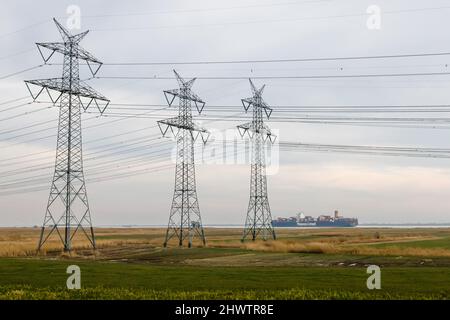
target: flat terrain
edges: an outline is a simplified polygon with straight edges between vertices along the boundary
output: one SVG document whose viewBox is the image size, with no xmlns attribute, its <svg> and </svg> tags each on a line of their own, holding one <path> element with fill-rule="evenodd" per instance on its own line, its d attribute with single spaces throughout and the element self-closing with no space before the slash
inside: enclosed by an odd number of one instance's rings
<svg viewBox="0 0 450 320">
<path fill-rule="evenodd" d="M 412 229 L 365 228 L 291 229 L 277 229 L 278 241 L 240 243 L 241 229 L 206 229 L 208 247 L 180 248 L 174 243 L 167 249 L 161 247 L 165 230 L 154 228 L 132 228 L 96 229 L 98 249 L 94 252 L 88 248 L 86 241 L 81 238 L 74 241 L 74 251 L 69 255 L 61 252 L 61 247 L 56 238 L 49 242 L 44 252 L 37 256 L 35 251 L 40 229 L 26 228 L 0 228 L 0 299 L 209 299 L 382 299 L 448 299 L 450 295 L 450 228 Z M 382 290 L 368 290 L 366 286 L 366 267 L 372 264 L 380 265 L 382 272 Z M 74 263 L 81 267 L 82 290 L 66 290 L 66 267 Z"/>
</svg>

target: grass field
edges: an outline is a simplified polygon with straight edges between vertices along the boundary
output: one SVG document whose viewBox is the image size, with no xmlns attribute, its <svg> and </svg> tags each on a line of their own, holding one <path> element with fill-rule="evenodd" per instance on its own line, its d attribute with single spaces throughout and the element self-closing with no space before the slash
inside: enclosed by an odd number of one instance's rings
<svg viewBox="0 0 450 320">
<path fill-rule="evenodd" d="M 93 254 L 82 241 L 70 256 L 61 252 L 56 241 L 50 243 L 46 252 L 39 256 L 34 253 L 39 230 L 31 229 L 0 229 L 0 299 L 448 299 L 450 295 L 450 229 L 283 229 L 278 232 L 279 240 L 240 244 L 240 229 L 207 229 L 208 244 L 206 248 L 160 248 L 165 230 L 157 229 L 97 229 L 98 250 Z M 382 272 L 382 290 L 368 290 L 366 286 L 366 267 L 371 264 L 380 265 Z M 66 267 L 74 263 L 81 267 L 82 290 L 66 290 Z"/>
</svg>

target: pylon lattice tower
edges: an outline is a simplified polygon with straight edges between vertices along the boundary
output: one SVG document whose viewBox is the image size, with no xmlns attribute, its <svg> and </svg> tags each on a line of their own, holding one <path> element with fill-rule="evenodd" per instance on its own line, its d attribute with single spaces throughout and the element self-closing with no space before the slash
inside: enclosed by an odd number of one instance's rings
<svg viewBox="0 0 450 320">
<path fill-rule="evenodd" d="M 272 108 L 267 105 L 262 98 L 262 94 L 266 85 L 264 85 L 258 90 L 249 78 L 253 96 L 249 98 L 241 100 L 246 112 L 252 107 L 252 121 L 248 123 L 237 126 L 239 132 L 242 137 L 247 133 L 251 141 L 251 168 L 250 191 L 250 196 L 245 225 L 242 240 L 245 241 L 249 236 L 254 242 L 260 235 L 264 241 L 270 238 L 276 239 L 275 231 L 272 226 L 272 220 L 270 207 L 268 198 L 266 172 L 265 155 L 265 143 L 269 141 L 274 144 L 276 138 L 268 126 L 264 124 L 264 112 L 268 120 L 272 112 Z"/>
<path fill-rule="evenodd" d="M 24 81 L 34 101 L 45 91 L 55 106 L 59 102 L 59 119 L 55 168 L 46 211 L 38 246 L 38 252 L 55 231 L 64 246 L 64 251 L 71 251 L 73 237 L 80 231 L 85 235 L 94 249 L 96 247 L 83 170 L 82 147 L 81 117 L 82 109 L 86 110 L 95 104 L 102 115 L 109 103 L 108 99 L 80 80 L 79 71 L 79 59 L 86 62 L 94 77 L 103 64 L 78 44 L 89 31 L 73 35 L 58 22 L 54 20 L 64 42 L 44 43 L 37 43 L 38 50 L 46 64 L 56 51 L 64 55 L 62 78 L 56 78 Z M 45 57 L 41 48 L 50 50 L 50 54 Z M 35 86 L 41 87 L 35 95 L 31 89 Z M 55 97 L 52 92 L 58 92 Z"/>
<path fill-rule="evenodd" d="M 198 237 L 204 246 L 206 242 L 200 212 L 196 188 L 194 154 L 194 144 L 199 136 L 205 144 L 209 137 L 209 133 L 206 129 L 202 128 L 193 122 L 192 113 L 192 107 L 195 106 L 200 115 L 205 105 L 203 100 L 190 90 L 196 79 L 185 80 L 174 70 L 175 75 L 179 85 L 179 89 L 167 90 L 163 92 L 170 107 L 176 98 L 179 98 L 178 116 L 163 120 L 157 122 L 164 137 L 169 131 L 175 138 L 177 143 L 176 158 L 175 181 L 174 193 L 170 213 L 169 220 L 164 243 L 165 248 L 173 237 L 177 238 L 179 246 L 183 246 L 183 241 L 187 238 L 189 247 L 192 246 L 194 237 Z"/>
</svg>

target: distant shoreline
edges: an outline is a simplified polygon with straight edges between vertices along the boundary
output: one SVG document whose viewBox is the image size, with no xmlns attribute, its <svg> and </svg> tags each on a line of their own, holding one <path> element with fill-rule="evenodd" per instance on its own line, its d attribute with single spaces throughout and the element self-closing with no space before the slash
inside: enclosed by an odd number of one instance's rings
<svg viewBox="0 0 450 320">
<path fill-rule="evenodd" d="M 450 228 L 450 223 L 427 223 L 405 224 L 385 224 L 377 223 L 370 224 L 360 224 L 355 227 L 347 227 L 350 228 Z M 99 225 L 95 226 L 94 224 L 94 228 L 167 228 L 167 225 Z M 207 224 L 202 226 L 205 228 L 244 228 L 244 225 L 236 224 Z M 285 227 L 283 228 L 304 229 L 313 229 L 346 228 L 344 227 Z M 40 226 L 0 226 L 0 228 L 40 228 Z M 283 227 L 274 227 L 277 229 Z"/>
</svg>

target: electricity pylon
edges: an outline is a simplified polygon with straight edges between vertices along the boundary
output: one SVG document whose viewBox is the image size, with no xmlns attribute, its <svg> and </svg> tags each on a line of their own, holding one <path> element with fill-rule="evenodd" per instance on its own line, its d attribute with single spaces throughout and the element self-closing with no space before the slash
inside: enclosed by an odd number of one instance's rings
<svg viewBox="0 0 450 320">
<path fill-rule="evenodd" d="M 268 120 L 272 112 L 272 108 L 267 105 L 262 98 L 262 94 L 265 87 L 265 84 L 258 90 L 249 78 L 253 96 L 249 98 L 241 100 L 246 112 L 252 107 L 252 121 L 248 123 L 237 126 L 239 133 L 243 138 L 246 132 L 250 138 L 252 147 L 251 152 L 251 168 L 250 191 L 250 197 L 242 240 L 244 242 L 249 235 L 253 241 L 260 235 L 264 241 L 270 238 L 276 239 L 275 231 L 272 226 L 272 221 L 271 212 L 268 199 L 266 174 L 265 155 L 265 143 L 269 141 L 274 144 L 276 137 L 264 122 L 263 110 Z"/>
<path fill-rule="evenodd" d="M 59 119 L 55 168 L 46 211 L 38 246 L 38 252 L 55 231 L 64 245 L 64 251 L 70 251 L 75 234 L 79 231 L 85 235 L 94 249 L 96 245 L 83 172 L 81 120 L 81 109 L 87 110 L 91 106 L 96 105 L 101 115 L 109 104 L 108 99 L 79 79 L 79 60 L 85 61 L 94 77 L 103 64 L 78 44 L 89 31 L 73 35 L 57 21 L 53 19 L 64 42 L 42 43 L 37 43 L 38 50 L 46 64 L 56 51 L 64 56 L 62 78 L 56 78 L 24 81 L 34 101 L 45 91 L 55 106 L 59 102 Z M 45 57 L 41 48 L 50 49 L 50 54 Z M 35 95 L 30 89 L 37 85 L 40 89 Z M 50 92 L 57 92 L 55 98 Z"/>
<path fill-rule="evenodd" d="M 175 75 L 179 85 L 179 89 L 168 90 L 163 92 L 170 107 L 177 96 L 179 100 L 178 116 L 157 122 L 163 136 L 170 130 L 177 142 L 177 148 L 174 192 L 167 230 L 164 243 L 165 248 L 171 238 L 176 237 L 178 241 L 179 246 L 183 246 L 183 241 L 187 238 L 189 247 L 191 247 L 195 236 L 199 237 L 200 241 L 206 246 L 206 242 L 200 212 L 196 189 L 194 154 L 194 143 L 200 135 L 204 144 L 208 141 L 209 133 L 206 129 L 200 127 L 193 122 L 192 113 L 191 109 L 194 104 L 199 114 L 201 113 L 205 105 L 201 98 L 190 90 L 196 78 L 186 81 L 174 70 Z"/>
</svg>

